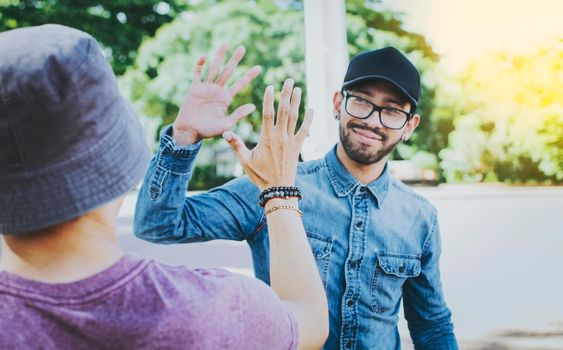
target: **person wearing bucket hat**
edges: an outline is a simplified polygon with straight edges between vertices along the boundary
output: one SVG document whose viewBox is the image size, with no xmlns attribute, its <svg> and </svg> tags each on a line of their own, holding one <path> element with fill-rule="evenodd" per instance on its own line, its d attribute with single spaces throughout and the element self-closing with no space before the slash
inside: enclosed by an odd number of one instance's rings
<svg viewBox="0 0 563 350">
<path fill-rule="evenodd" d="M 387 158 L 397 144 L 410 138 L 421 120 L 416 111 L 421 95 L 421 82 L 418 70 L 401 51 L 391 47 L 361 53 L 351 59 L 341 89 L 333 94 L 334 115 L 339 121 L 340 141 L 322 159 L 301 163 L 298 168 L 296 183 L 302 193 L 300 207 L 303 212 L 303 221 L 328 298 L 331 331 L 323 349 L 399 349 L 401 342 L 397 326 L 399 310 L 402 302 L 413 342 L 417 349 L 457 349 L 451 316 L 442 292 L 439 265 L 441 246 L 436 210 L 433 205 L 388 173 Z M 197 125 L 197 115 L 179 115 L 174 124 L 164 129 L 159 152 L 153 159 L 138 197 L 134 232 L 139 238 L 158 243 L 184 243 L 222 239 L 246 241 L 251 249 L 256 276 L 268 283 L 272 283 L 268 268 L 271 251 L 268 238 L 267 216 L 261 207 L 261 196 L 248 177 L 243 176 L 207 192 L 187 197 L 174 189 L 186 187 L 202 138 L 220 135 L 219 128 L 214 134 L 200 131 L 213 129 L 213 120 Z M 235 134 L 224 135 L 235 149 L 244 149 L 243 141 Z M 167 150 L 170 144 L 183 144 L 190 151 L 183 154 L 172 154 Z M 180 174 L 167 164 L 182 162 L 184 171 Z"/>
<path fill-rule="evenodd" d="M 214 349 L 304 349 L 321 347 L 328 332 L 328 311 L 321 281 L 298 214 L 295 210 L 274 207 L 279 200 L 271 200 L 269 224 L 273 251 L 271 273 L 276 283 L 272 289 L 259 280 L 216 269 L 191 269 L 171 266 L 123 253 L 116 244 L 116 220 L 124 195 L 138 184 L 151 159 L 141 125 L 128 103 L 119 93 L 115 77 L 94 38 L 78 30 L 58 25 L 45 25 L 0 32 L 0 184 L 0 229 L 2 240 L 0 260 L 0 349 Z M 262 174 L 258 186 L 289 185 L 296 169 L 298 152 L 307 128 L 294 135 L 294 129 L 271 127 L 268 139 L 260 138 L 257 150 L 270 149 L 269 143 L 282 139 L 288 142 L 273 153 L 262 152 L 260 159 L 249 160 L 244 164 Z M 229 89 L 219 89 L 225 105 L 259 73 L 259 66 L 250 70 Z M 238 49 L 220 76 L 226 83 L 244 54 L 244 50 Z M 228 119 L 221 115 L 227 127 L 253 110 L 251 105 L 239 107 Z M 183 108 L 192 109 L 194 94 L 204 84 L 195 78 Z M 273 157 L 295 158 L 295 164 L 288 163 L 273 170 L 270 165 Z M 201 59 L 197 67 L 201 68 L 206 59 Z M 291 103 L 299 105 L 298 97 Z"/>
</svg>

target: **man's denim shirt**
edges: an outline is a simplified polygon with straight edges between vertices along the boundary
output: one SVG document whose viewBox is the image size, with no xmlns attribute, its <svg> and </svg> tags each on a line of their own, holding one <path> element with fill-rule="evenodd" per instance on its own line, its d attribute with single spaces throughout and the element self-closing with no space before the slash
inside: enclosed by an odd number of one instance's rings
<svg viewBox="0 0 563 350">
<path fill-rule="evenodd" d="M 330 334 L 324 349 L 401 349 L 397 325 L 401 298 L 411 336 L 417 349 L 457 349 L 450 312 L 444 300 L 439 274 L 440 237 L 435 208 L 429 202 L 389 175 L 387 170 L 376 180 L 365 187 L 348 173 L 336 156 L 336 149 L 331 149 L 324 158 L 300 164 L 296 184 L 302 190 L 303 198 L 300 202 L 305 229 L 328 296 L 330 324 Z M 269 242 L 265 215 L 258 203 L 259 191 L 245 175 L 208 192 L 186 197 L 186 188 L 201 143 L 182 147 L 175 146 L 167 128 L 161 137 L 160 149 L 152 162 L 139 194 L 137 205 L 134 230 L 137 236 L 148 241 L 163 243 L 179 243 L 198 242 L 218 239 L 245 240 L 251 249 L 255 273 L 258 278 L 269 284 Z"/>
</svg>

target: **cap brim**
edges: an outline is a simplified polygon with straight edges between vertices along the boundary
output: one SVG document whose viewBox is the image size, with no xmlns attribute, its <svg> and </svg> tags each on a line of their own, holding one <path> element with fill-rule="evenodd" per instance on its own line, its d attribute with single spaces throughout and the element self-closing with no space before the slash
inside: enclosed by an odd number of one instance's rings
<svg viewBox="0 0 563 350">
<path fill-rule="evenodd" d="M 418 101 L 402 87 L 398 83 L 391 79 L 387 77 L 379 75 L 371 75 L 367 76 L 360 77 L 355 79 L 344 83 L 342 87 L 344 88 L 348 88 L 363 82 L 370 81 L 385 81 L 391 84 L 399 90 L 407 98 L 409 102 L 413 103 L 415 107 L 418 105 Z"/>
</svg>

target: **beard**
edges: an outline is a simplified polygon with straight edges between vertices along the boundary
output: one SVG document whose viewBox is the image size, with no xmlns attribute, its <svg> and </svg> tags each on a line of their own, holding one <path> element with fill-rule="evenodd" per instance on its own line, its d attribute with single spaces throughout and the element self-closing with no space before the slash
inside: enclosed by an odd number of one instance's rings
<svg viewBox="0 0 563 350">
<path fill-rule="evenodd" d="M 389 136 L 383 132 L 380 128 L 371 128 L 355 121 L 351 121 L 345 126 L 341 123 L 339 123 L 339 129 L 340 141 L 347 156 L 354 161 L 363 165 L 370 165 L 378 162 L 388 155 L 400 141 L 400 137 L 396 140 L 389 141 Z M 377 149 L 373 146 L 369 146 L 353 140 L 352 129 L 361 129 L 370 131 L 382 138 L 382 147 Z"/>
</svg>

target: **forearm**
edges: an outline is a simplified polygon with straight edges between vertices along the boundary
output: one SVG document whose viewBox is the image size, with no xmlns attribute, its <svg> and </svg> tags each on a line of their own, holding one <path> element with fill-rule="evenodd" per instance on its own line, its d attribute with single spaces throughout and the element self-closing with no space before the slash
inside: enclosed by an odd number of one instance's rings
<svg viewBox="0 0 563 350">
<path fill-rule="evenodd" d="M 177 242 L 185 238 L 187 219 L 184 215 L 187 185 L 191 176 L 193 166 L 200 144 L 192 145 L 188 147 L 179 148 L 172 141 L 169 135 L 162 134 L 161 143 L 158 153 L 153 159 L 139 192 L 135 211 L 134 232 L 140 238 L 150 241 L 164 243 L 172 243 Z"/>
<path fill-rule="evenodd" d="M 301 338 L 300 345 L 306 348 L 316 348 L 321 347 L 328 333 L 328 307 L 325 292 L 305 232 L 300 216 L 295 211 L 285 209 L 271 212 L 267 217 L 270 245 L 270 271 L 271 285 L 281 299 L 285 301 L 292 310 L 298 321 Z M 275 206 L 289 205 L 294 207 L 298 206 L 297 199 L 288 200 L 272 199 L 266 205 L 266 210 Z"/>
<path fill-rule="evenodd" d="M 211 191 L 189 196 L 185 195 L 200 144 L 181 147 L 176 145 L 170 136 L 164 132 L 158 153 L 152 161 L 138 196 L 134 224 L 134 232 L 141 239 L 161 243 L 179 243 L 198 242 L 217 239 L 243 240 L 248 235 L 255 233 L 263 215 L 257 203 L 258 189 L 245 177 L 238 178 Z"/>
</svg>

